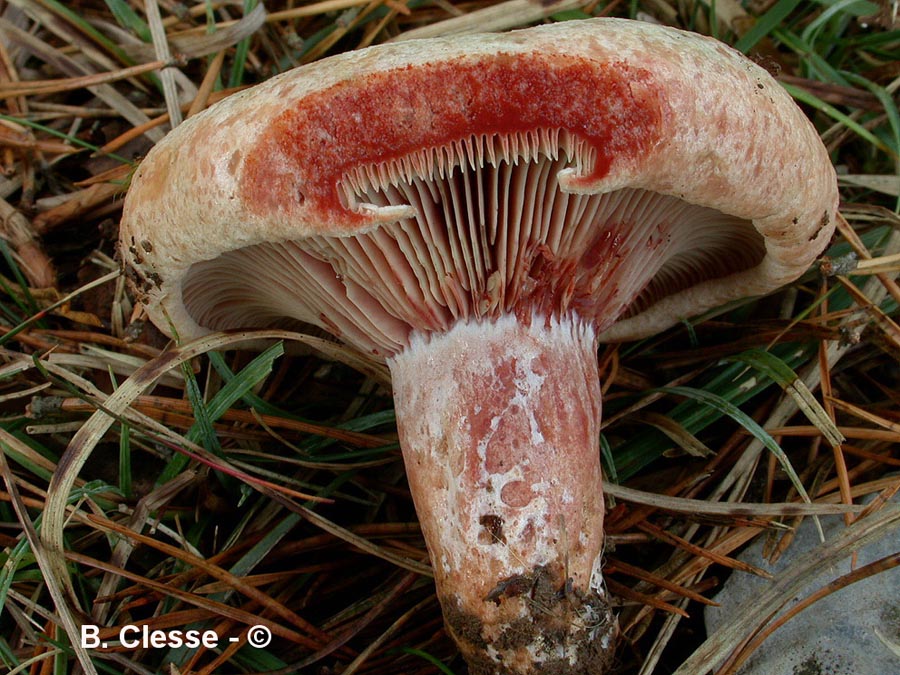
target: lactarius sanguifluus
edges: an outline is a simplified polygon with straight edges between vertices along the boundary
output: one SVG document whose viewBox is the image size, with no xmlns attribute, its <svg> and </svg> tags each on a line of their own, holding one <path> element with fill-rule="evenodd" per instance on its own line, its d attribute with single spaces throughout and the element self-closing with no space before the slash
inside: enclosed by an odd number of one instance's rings
<svg viewBox="0 0 900 675">
<path fill-rule="evenodd" d="M 186 339 L 219 330 L 315 324 L 391 370 L 404 462 L 428 547 L 447 627 L 475 673 L 602 673 L 616 633 L 601 570 L 604 507 L 598 441 L 601 407 L 596 342 L 641 337 L 738 297 L 766 294 L 799 276 L 826 245 L 833 230 L 838 191 L 829 158 L 813 127 L 781 87 L 763 70 L 718 41 L 654 25 L 617 19 L 562 23 L 511 33 L 398 43 L 344 54 L 294 70 L 225 100 L 181 125 L 149 153 L 134 177 L 121 225 L 122 254 L 137 292 L 154 322 Z"/>
</svg>

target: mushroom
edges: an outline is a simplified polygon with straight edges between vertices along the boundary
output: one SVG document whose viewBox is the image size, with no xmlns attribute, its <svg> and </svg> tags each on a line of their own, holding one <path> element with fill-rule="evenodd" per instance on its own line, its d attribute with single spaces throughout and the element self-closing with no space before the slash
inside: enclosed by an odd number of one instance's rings
<svg viewBox="0 0 900 675">
<path fill-rule="evenodd" d="M 563 23 L 508 33 L 398 43 L 342 54 L 294 70 L 225 100 L 184 123 L 151 151 L 134 176 L 122 222 L 120 247 L 134 287 L 154 322 L 185 340 L 218 330 L 317 325 L 390 369 L 404 463 L 430 556 L 447 628 L 475 673 L 603 673 L 616 631 L 601 571 L 604 507 L 598 446 L 601 402 L 596 351 L 598 341 L 638 338 L 736 298 L 766 294 L 801 275 L 828 242 L 834 226 L 837 192 L 834 172 L 815 130 L 786 93 L 764 70 L 716 40 L 645 23 L 606 19 Z"/>
</svg>

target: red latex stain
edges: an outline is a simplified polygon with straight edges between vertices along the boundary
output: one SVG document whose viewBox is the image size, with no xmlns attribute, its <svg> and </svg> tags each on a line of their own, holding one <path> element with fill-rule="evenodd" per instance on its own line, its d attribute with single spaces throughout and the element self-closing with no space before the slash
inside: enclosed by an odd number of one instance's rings
<svg viewBox="0 0 900 675">
<path fill-rule="evenodd" d="M 512 507 L 525 507 L 533 497 L 531 484 L 540 478 L 534 475 L 529 465 L 529 457 L 540 450 L 532 441 L 529 421 L 530 413 L 512 400 L 516 395 L 519 363 L 517 358 L 497 355 L 491 371 L 468 381 L 471 391 L 467 399 L 479 403 L 466 414 L 472 445 L 469 449 L 468 480 L 477 485 L 483 468 L 489 474 L 504 474 L 517 466 L 521 468 L 524 480 L 506 483 L 501 491 L 501 502 Z M 488 438 L 483 466 L 479 458 L 479 445 Z"/>
<path fill-rule="evenodd" d="M 547 246 L 541 246 L 526 256 L 530 262 L 520 290 L 511 294 L 512 307 L 522 321 L 527 321 L 532 312 L 544 316 L 563 315 L 573 310 L 581 316 L 587 318 L 594 318 L 597 312 L 604 309 L 603 303 L 599 303 L 593 288 L 595 278 L 615 278 L 618 268 L 625 257 L 618 232 L 626 226 L 610 223 L 606 228 L 597 232 L 592 242 L 576 256 L 556 257 Z"/>
<path fill-rule="evenodd" d="M 591 400 L 592 382 L 578 381 L 578 367 L 564 379 L 557 376 L 560 368 L 570 365 L 566 361 L 570 356 L 557 351 L 530 360 L 526 366 L 519 357 L 495 354 L 490 370 L 484 373 L 460 378 L 460 385 L 467 389 L 464 400 L 471 402 L 471 407 L 465 413 L 471 445 L 467 450 L 468 461 L 466 481 L 478 486 L 483 469 L 488 475 L 502 475 L 519 466 L 521 479 L 504 483 L 499 500 L 508 507 L 519 508 L 528 505 L 537 494 L 533 486 L 569 471 L 573 475 L 565 475 L 567 485 L 579 485 L 578 471 L 584 468 L 576 461 L 574 467 L 559 459 L 559 454 L 593 448 L 591 437 L 593 410 L 600 402 Z M 521 369 L 548 376 L 538 391 L 518 391 Z M 527 409 L 514 400 L 518 394 L 524 394 Z M 532 427 L 532 421 L 537 423 L 540 436 L 535 439 Z M 483 464 L 480 459 L 479 446 L 485 441 Z"/>
<path fill-rule="evenodd" d="M 485 468 L 489 474 L 504 473 L 520 463 L 525 457 L 515 455 L 515 451 L 526 452 L 530 444 L 530 432 L 527 421 L 527 414 L 519 404 L 513 404 L 511 400 L 515 397 L 518 365 L 517 358 L 496 355 L 491 371 L 476 377 L 466 383 L 472 392 L 471 401 L 477 401 L 477 409 L 472 409 L 466 416 L 473 445 L 470 450 L 472 457 L 478 456 L 478 444 L 485 438 L 491 438 L 492 442 L 485 458 Z"/>
<path fill-rule="evenodd" d="M 662 108 L 657 96 L 648 85 L 651 74 L 623 63 L 599 64 L 574 56 L 502 55 L 474 57 L 362 76 L 308 96 L 274 121 L 245 164 L 242 188 L 246 202 L 257 205 L 258 213 L 290 212 L 302 203 L 319 211 L 325 220 L 347 224 L 365 219 L 343 208 L 336 188 L 341 177 L 354 167 L 379 163 L 478 134 L 514 134 L 542 128 L 566 129 L 594 147 L 597 159 L 590 178 L 606 176 L 614 157 L 637 157 L 654 145 L 662 129 Z"/>
</svg>

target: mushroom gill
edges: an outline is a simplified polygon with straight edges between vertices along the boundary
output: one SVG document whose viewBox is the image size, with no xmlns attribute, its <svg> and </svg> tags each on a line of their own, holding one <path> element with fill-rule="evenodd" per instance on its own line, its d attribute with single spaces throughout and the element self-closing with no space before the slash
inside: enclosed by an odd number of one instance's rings
<svg viewBox="0 0 900 675">
<path fill-rule="evenodd" d="M 192 266 L 183 283 L 184 304 L 196 322 L 213 330 L 304 323 L 323 327 L 363 351 L 384 359 L 404 348 L 412 331 L 441 332 L 463 319 L 495 319 L 504 314 L 562 316 L 572 311 L 601 332 L 621 316 L 634 315 L 663 297 L 703 281 L 754 268 L 766 254 L 762 238 L 749 221 L 651 191 L 626 188 L 603 194 L 576 194 L 560 189 L 560 172 L 582 173 L 591 166 L 591 147 L 565 130 L 541 130 L 516 134 L 474 136 L 377 164 L 360 166 L 345 174 L 338 188 L 347 209 L 380 211 L 397 206 L 407 216 L 351 237 L 321 236 L 245 247 Z"/>
</svg>

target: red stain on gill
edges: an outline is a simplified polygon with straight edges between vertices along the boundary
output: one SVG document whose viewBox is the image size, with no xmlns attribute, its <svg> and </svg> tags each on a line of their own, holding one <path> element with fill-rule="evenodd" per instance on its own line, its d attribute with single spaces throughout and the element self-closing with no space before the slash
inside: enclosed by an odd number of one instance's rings
<svg viewBox="0 0 900 675">
<path fill-rule="evenodd" d="M 340 178 L 354 167 L 377 164 L 475 135 L 514 134 L 539 129 L 564 128 L 592 146 L 597 158 L 589 179 L 604 177 L 617 156 L 635 157 L 646 151 L 658 138 L 662 124 L 661 106 L 649 83 L 651 73 L 622 63 L 596 63 L 580 57 L 535 54 L 499 55 L 471 57 L 365 75 L 308 96 L 274 120 L 244 165 L 243 197 L 260 212 L 289 211 L 303 203 L 319 211 L 325 219 L 347 223 L 351 214 L 342 206 L 337 188 Z"/>
<path fill-rule="evenodd" d="M 518 293 L 513 298 L 513 306 L 520 320 L 527 321 L 531 313 L 546 316 L 560 316 L 573 311 L 581 317 L 595 321 L 598 325 L 616 318 L 600 316 L 615 306 L 618 298 L 618 286 L 608 280 L 618 278 L 621 265 L 627 260 L 628 251 L 624 244 L 622 233 L 628 228 L 626 224 L 610 222 L 596 232 L 593 238 L 584 249 L 580 249 L 577 256 L 558 257 L 544 244 L 527 253 L 526 257 L 530 262 Z"/>
</svg>

